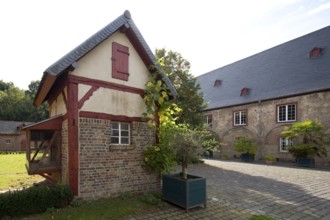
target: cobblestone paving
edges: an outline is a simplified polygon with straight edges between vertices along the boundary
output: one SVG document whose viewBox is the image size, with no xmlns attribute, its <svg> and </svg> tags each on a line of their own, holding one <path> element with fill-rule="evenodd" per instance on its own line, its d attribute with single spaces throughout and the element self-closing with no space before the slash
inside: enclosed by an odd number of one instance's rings
<svg viewBox="0 0 330 220">
<path fill-rule="evenodd" d="M 197 208 L 189 210 L 187 214 L 183 209 L 173 206 L 171 206 L 167 209 L 141 216 L 130 217 L 131 220 L 150 219 L 148 220 L 162 219 L 246 219 L 255 214 L 263 214 L 277 219 L 302 220 L 330 220 L 330 170 L 304 169 L 296 167 L 291 167 L 246 163 L 227 161 L 205 160 L 205 164 L 193 165 L 188 168 L 190 174 L 202 176 L 207 178 L 207 195 L 208 199 L 207 208 Z"/>
</svg>

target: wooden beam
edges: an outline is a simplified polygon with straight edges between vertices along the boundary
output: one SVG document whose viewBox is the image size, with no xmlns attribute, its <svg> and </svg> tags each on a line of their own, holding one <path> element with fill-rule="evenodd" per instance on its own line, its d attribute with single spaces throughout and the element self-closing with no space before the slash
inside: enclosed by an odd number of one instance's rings
<svg viewBox="0 0 330 220">
<path fill-rule="evenodd" d="M 79 124 L 78 117 L 78 84 L 70 81 L 70 78 L 67 87 L 68 91 L 67 93 L 69 105 L 68 106 L 68 110 L 67 114 L 68 118 L 67 122 L 68 124 L 68 161 L 69 185 L 72 190 L 74 195 L 78 195 L 78 176 L 79 178 L 78 171 L 78 122 Z"/>
</svg>

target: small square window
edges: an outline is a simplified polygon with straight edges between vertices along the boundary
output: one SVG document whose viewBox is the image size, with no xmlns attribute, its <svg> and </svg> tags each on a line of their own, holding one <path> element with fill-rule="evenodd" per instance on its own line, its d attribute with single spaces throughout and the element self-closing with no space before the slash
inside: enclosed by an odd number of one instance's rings
<svg viewBox="0 0 330 220">
<path fill-rule="evenodd" d="M 248 124 L 247 123 L 247 111 L 235 111 L 233 114 L 234 127 L 235 126 L 239 126 Z"/>
<path fill-rule="evenodd" d="M 11 144 L 11 140 L 6 140 L 5 143 L 7 144 Z"/>
<path fill-rule="evenodd" d="M 292 139 L 288 139 L 281 137 L 279 141 L 279 146 L 280 152 L 288 152 L 288 147 L 292 147 L 293 145 L 293 141 Z"/>
<path fill-rule="evenodd" d="M 208 128 L 212 128 L 212 115 L 204 115 L 204 123 L 207 127 Z"/>
<path fill-rule="evenodd" d="M 130 124 L 128 123 L 116 122 L 112 122 L 111 127 L 111 144 L 118 144 L 129 145 L 130 143 Z"/>
<path fill-rule="evenodd" d="M 277 121 L 280 122 L 289 122 L 296 121 L 296 104 L 288 104 L 284 105 L 279 105 L 277 108 Z"/>
</svg>

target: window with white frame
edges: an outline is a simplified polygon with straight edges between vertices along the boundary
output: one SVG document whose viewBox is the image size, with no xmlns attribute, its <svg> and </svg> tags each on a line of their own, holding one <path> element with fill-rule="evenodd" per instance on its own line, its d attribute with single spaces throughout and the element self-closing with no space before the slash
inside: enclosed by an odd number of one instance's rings
<svg viewBox="0 0 330 220">
<path fill-rule="evenodd" d="M 204 115 L 204 123 L 207 127 L 208 128 L 212 128 L 212 115 Z"/>
<path fill-rule="evenodd" d="M 280 122 L 289 122 L 296 121 L 296 104 L 288 104 L 284 105 L 278 105 L 277 108 L 277 121 Z"/>
<path fill-rule="evenodd" d="M 5 140 L 6 145 L 7 144 L 11 144 L 11 140 Z"/>
<path fill-rule="evenodd" d="M 129 145 L 130 143 L 130 125 L 129 123 L 117 122 L 112 122 L 111 125 L 111 144 L 116 144 Z"/>
<path fill-rule="evenodd" d="M 236 113 L 235 111 L 233 115 L 234 117 L 234 126 L 245 125 L 247 124 L 247 112 L 245 111 L 236 111 Z"/>
<path fill-rule="evenodd" d="M 292 147 L 293 145 L 293 140 L 291 139 L 287 139 L 283 137 L 281 137 L 279 143 L 280 147 L 279 145 L 280 152 L 288 152 L 288 147 Z"/>
</svg>

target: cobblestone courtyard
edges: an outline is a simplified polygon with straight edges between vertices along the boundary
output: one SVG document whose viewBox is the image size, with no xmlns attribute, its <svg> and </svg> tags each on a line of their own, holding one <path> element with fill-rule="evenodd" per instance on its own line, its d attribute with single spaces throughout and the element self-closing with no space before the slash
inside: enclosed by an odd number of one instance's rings
<svg viewBox="0 0 330 220">
<path fill-rule="evenodd" d="M 193 165 L 188 168 L 190 174 L 202 176 L 207 178 L 207 195 L 208 199 L 207 208 L 197 208 L 189 210 L 188 213 L 179 208 L 172 206 L 168 209 L 142 216 L 133 217 L 129 219 L 238 219 L 246 219 L 255 214 L 263 214 L 278 219 L 306 220 L 311 219 L 317 219 L 330 220 L 330 170 L 304 169 L 296 167 L 289 167 L 248 163 L 244 163 L 228 161 L 205 160 L 205 164 Z"/>
</svg>

